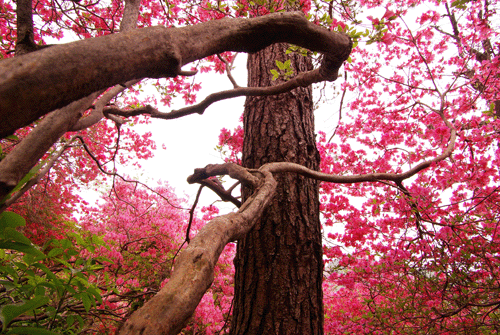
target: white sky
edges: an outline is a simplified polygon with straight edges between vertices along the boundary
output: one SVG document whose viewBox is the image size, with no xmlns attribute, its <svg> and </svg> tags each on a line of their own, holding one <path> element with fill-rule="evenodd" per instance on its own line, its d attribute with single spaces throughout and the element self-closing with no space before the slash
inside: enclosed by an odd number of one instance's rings
<svg viewBox="0 0 500 335">
<path fill-rule="evenodd" d="M 245 97 L 240 97 L 214 103 L 201 115 L 195 114 L 172 120 L 152 119 L 151 125 L 134 125 L 134 130 L 140 133 L 150 131 L 158 149 L 154 152 L 154 157 L 147 160 L 141 160 L 142 169 L 130 169 L 126 167 L 118 167 L 118 173 L 140 181 L 152 187 L 156 186 L 158 180 L 166 181 L 173 187 L 179 197 L 189 197 L 189 206 L 194 200 L 199 187 L 198 183 L 190 186 L 185 179 L 192 174 L 195 168 L 201 168 L 209 164 L 215 164 L 224 162 L 215 149 L 221 129 L 224 127 L 231 130 L 238 126 L 240 117 L 243 112 Z M 197 82 L 201 82 L 202 88 L 197 94 L 197 102 L 201 101 L 209 94 L 224 90 L 231 89 L 232 85 L 226 75 L 211 73 L 197 74 Z M 330 135 L 338 122 L 338 103 L 321 104 L 319 109 L 315 112 L 316 130 L 323 130 Z M 239 54 L 236 59 L 232 73 L 239 86 L 247 86 L 246 54 Z M 218 199 L 213 192 L 205 188 L 197 208 L 208 205 Z M 83 192 L 84 198 L 91 203 L 99 198 L 99 193 L 104 189 L 96 190 L 92 185 L 88 185 Z M 159 110 L 163 112 L 181 108 L 185 106 L 183 99 L 177 99 L 171 108 L 159 106 Z M 224 204 L 220 202 L 216 204 L 222 212 L 232 211 L 235 207 L 231 203 Z M 165 143 L 166 151 L 161 147 Z M 330 90 L 329 99 L 333 97 Z"/>
<path fill-rule="evenodd" d="M 195 168 L 201 168 L 209 164 L 215 164 L 224 162 L 215 149 L 221 129 L 224 127 L 231 130 L 239 124 L 239 119 L 243 111 L 245 98 L 241 97 L 214 103 L 202 115 L 196 114 L 172 120 L 152 120 L 152 124 L 145 126 L 145 131 L 151 131 L 158 148 L 154 157 L 145 161 L 141 161 L 143 177 L 150 179 L 149 183 L 153 186 L 158 179 L 162 179 L 174 187 L 178 196 L 186 195 L 193 201 L 200 185 L 189 185 L 186 181 L 187 177 L 192 174 Z M 197 102 L 201 101 L 209 94 L 224 90 L 231 89 L 232 85 L 225 75 L 210 73 L 196 75 L 203 88 L 197 94 Z M 236 60 L 236 69 L 232 72 L 240 86 L 246 86 L 246 58 L 239 54 Z M 213 191 L 204 188 L 202 201 L 205 206 L 217 198 L 206 196 Z M 176 109 L 184 107 L 182 99 L 178 99 L 180 104 L 173 104 L 172 109 Z M 171 111 L 165 107 L 159 109 L 163 111 Z M 162 144 L 166 145 L 166 150 L 162 149 Z"/>
<path fill-rule="evenodd" d="M 243 112 L 245 98 L 241 97 L 213 103 L 202 116 L 197 114 L 173 120 L 153 120 L 153 125 L 148 125 L 147 129 L 151 131 L 159 149 L 155 153 L 155 157 L 142 162 L 144 177 L 151 178 L 151 184 L 160 179 L 167 181 L 174 188 L 179 196 L 186 194 L 192 202 L 200 185 L 190 185 L 186 182 L 186 178 L 193 173 L 195 168 L 201 168 L 209 164 L 215 164 L 224 162 L 215 149 L 221 129 L 224 127 L 231 130 L 238 126 L 240 117 Z M 200 75 L 202 88 L 197 95 L 197 101 L 201 101 L 206 95 L 233 87 L 225 75 L 209 73 Z M 329 104 L 323 104 L 315 113 L 317 130 L 323 130 L 331 133 L 338 121 L 338 106 Z M 235 63 L 235 68 L 232 72 L 234 78 L 240 86 L 247 86 L 246 54 L 238 54 Z M 213 192 L 205 188 L 202 194 L 201 205 L 207 205 L 217 198 L 209 194 Z M 222 203 L 217 203 L 219 208 L 223 207 Z M 161 149 L 164 142 L 166 150 Z M 177 108 L 184 107 L 181 105 L 172 107 Z M 232 203 L 227 206 L 233 208 Z M 318 129 L 319 124 L 322 128 Z"/>
</svg>

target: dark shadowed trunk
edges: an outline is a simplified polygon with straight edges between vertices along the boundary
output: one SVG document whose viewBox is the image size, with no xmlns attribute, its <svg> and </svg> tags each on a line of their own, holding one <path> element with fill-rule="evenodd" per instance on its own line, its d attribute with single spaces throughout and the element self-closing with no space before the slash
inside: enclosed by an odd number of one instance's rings
<svg viewBox="0 0 500 335">
<path fill-rule="evenodd" d="M 322 280 L 323 263 L 322 258 L 321 231 L 319 217 L 318 182 L 291 174 L 277 176 L 278 188 L 271 206 L 264 213 L 263 218 L 245 238 L 239 241 L 235 264 L 236 270 L 234 307 L 231 334 L 304 334 L 323 334 Z M 319 164 L 319 155 L 315 142 L 311 87 L 306 87 L 276 96 L 247 98 L 244 115 L 244 132 L 243 166 L 255 169 L 266 163 L 283 161 L 299 163 L 317 171 Z M 248 62 L 249 86 L 270 86 L 282 80 L 272 81 L 271 69 L 277 69 L 275 59 L 283 62 L 290 57 L 295 73 L 312 69 L 311 59 L 296 54 L 284 55 L 287 45 L 277 44 L 249 56 Z"/>
</svg>

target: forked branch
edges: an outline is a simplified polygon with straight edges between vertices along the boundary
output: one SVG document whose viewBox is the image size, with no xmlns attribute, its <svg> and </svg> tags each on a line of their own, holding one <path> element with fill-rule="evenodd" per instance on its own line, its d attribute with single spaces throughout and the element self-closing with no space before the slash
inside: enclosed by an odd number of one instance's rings
<svg viewBox="0 0 500 335">
<path fill-rule="evenodd" d="M 318 180 L 337 183 L 350 183 L 390 181 L 400 185 L 402 180 L 409 178 L 436 162 L 445 159 L 451 155 L 455 140 L 455 130 L 451 129 L 451 134 L 448 147 L 437 158 L 422 163 L 404 173 L 378 173 L 353 176 L 341 176 L 322 173 L 312 170 L 298 164 L 286 162 L 267 163 L 257 170 L 244 168 L 234 163 L 228 163 L 217 165 L 209 165 L 204 168 L 195 170 L 194 174 L 188 178 L 188 183 L 199 183 L 203 185 L 211 177 L 223 175 L 227 175 L 257 189 L 252 196 L 239 208 L 238 212 L 221 216 L 212 220 L 194 237 L 186 250 L 182 252 L 174 269 L 171 279 L 159 293 L 134 314 L 124 325 L 120 334 L 176 334 L 181 330 L 212 283 L 215 265 L 224 247 L 228 243 L 245 235 L 260 218 L 263 212 L 273 197 L 276 183 L 272 173 L 295 173 Z"/>
<path fill-rule="evenodd" d="M 254 193 L 241 207 L 238 212 L 225 215 L 215 218 L 205 225 L 191 241 L 189 245 L 179 256 L 170 280 L 161 291 L 128 319 L 118 334 L 145 334 L 154 335 L 177 334 L 183 327 L 214 280 L 214 268 L 219 257 L 226 244 L 240 238 L 249 232 L 271 200 L 276 188 L 276 182 L 270 172 L 263 169 L 259 181 L 260 185 Z M 211 166 L 203 172 L 207 175 L 230 174 L 244 176 L 249 173 L 245 169 L 236 165 L 225 165 L 223 166 Z"/>
</svg>

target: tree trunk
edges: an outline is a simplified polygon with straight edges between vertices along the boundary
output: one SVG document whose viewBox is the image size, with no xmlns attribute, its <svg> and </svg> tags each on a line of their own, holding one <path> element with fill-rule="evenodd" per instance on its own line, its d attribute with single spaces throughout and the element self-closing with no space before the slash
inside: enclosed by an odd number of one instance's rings
<svg viewBox="0 0 500 335">
<path fill-rule="evenodd" d="M 318 182 L 292 174 L 284 174 L 277 176 L 278 187 L 271 206 L 263 213 L 263 218 L 246 237 L 238 241 L 237 255 L 235 259 L 236 274 L 235 283 L 235 296 L 231 334 L 305 334 L 323 334 L 322 276 L 323 268 L 321 230 L 319 218 Z M 320 157 L 315 144 L 312 91 L 310 86 L 276 96 L 247 98 L 244 114 L 243 166 L 254 169 L 266 163 L 283 161 L 298 163 L 318 171 Z M 275 60 L 283 62 L 290 58 L 295 74 L 312 69 L 311 59 L 297 54 L 286 55 L 287 44 L 275 44 L 257 53 L 248 55 L 248 86 L 268 86 L 279 83 L 282 79 L 272 81 L 271 69 L 278 69 Z M 244 197 L 249 195 L 243 190 Z"/>
</svg>

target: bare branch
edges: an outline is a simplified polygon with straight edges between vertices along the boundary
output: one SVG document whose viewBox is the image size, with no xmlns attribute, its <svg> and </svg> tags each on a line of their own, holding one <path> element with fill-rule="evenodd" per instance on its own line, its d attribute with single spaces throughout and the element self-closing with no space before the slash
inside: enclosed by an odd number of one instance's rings
<svg viewBox="0 0 500 335">
<path fill-rule="evenodd" d="M 117 85 L 112 88 L 103 94 L 94 104 L 91 113 L 87 116 L 80 119 L 71 129 L 71 131 L 77 131 L 85 129 L 97 123 L 105 116 L 109 118 L 113 121 L 118 124 L 122 124 L 125 122 L 117 117 L 113 115 L 109 115 L 104 112 L 106 106 L 114 97 L 122 92 L 129 87 L 130 87 L 140 81 L 138 80 L 133 80 L 121 85 Z"/>
<path fill-rule="evenodd" d="M 15 52 L 16 56 L 18 56 L 32 52 L 40 49 L 47 46 L 37 45 L 34 40 L 34 37 L 32 5 L 32 0 L 17 0 L 16 7 L 17 29 L 17 39 L 15 48 Z"/>
<path fill-rule="evenodd" d="M 140 8 L 141 0 L 125 0 L 125 6 L 124 10 L 123 17 L 120 23 L 120 32 L 124 32 L 129 31 L 137 27 L 137 20 L 140 12 Z"/>
<path fill-rule="evenodd" d="M 223 57 L 219 54 L 217 54 L 217 57 L 223 62 L 224 62 L 226 69 L 226 71 L 228 78 L 231 82 L 234 88 L 236 88 L 240 87 L 236 82 L 233 76 L 232 77 L 231 69 L 237 54 L 234 56 L 230 64 L 228 61 L 228 60 Z"/>
<path fill-rule="evenodd" d="M 233 163 L 223 163 L 225 164 L 208 165 L 204 168 L 199 169 L 195 169 L 193 175 L 189 176 L 187 180 L 189 184 L 200 182 L 213 176 L 228 175 L 232 178 L 238 180 L 244 184 L 253 187 L 257 187 L 259 184 L 259 179 L 249 172 L 254 170 L 249 170 L 238 165 Z"/>
<path fill-rule="evenodd" d="M 232 203 L 239 208 L 240 206 L 241 208 L 241 202 L 233 196 L 231 195 L 231 191 L 229 190 L 225 190 L 220 183 L 216 183 L 213 179 L 206 179 L 199 182 L 200 184 L 209 188 L 221 198 L 221 200 Z"/>
<path fill-rule="evenodd" d="M 96 164 L 102 173 L 113 177 L 117 177 L 121 179 L 121 180 L 125 182 L 143 186 L 147 189 L 160 197 L 168 203 L 171 207 L 183 210 L 188 210 L 185 208 L 183 208 L 172 203 L 171 203 L 169 199 L 140 181 L 136 180 L 131 180 L 127 179 L 121 175 L 116 172 L 110 172 L 106 171 L 99 161 L 91 151 L 88 147 L 84 140 L 79 134 L 74 137 L 80 141 L 84 149 L 90 157 Z"/>
<path fill-rule="evenodd" d="M 202 169 L 196 169 L 193 175 L 187 179 L 191 183 L 203 181 L 212 176 L 228 175 L 245 183 L 253 185 L 261 185 L 254 193 L 241 207 L 238 212 L 218 217 L 209 222 L 192 241 L 188 247 L 180 256 L 170 280 L 164 288 L 142 308 L 132 315 L 121 330 L 120 334 L 134 334 L 138 333 L 159 334 L 176 334 L 192 314 L 203 295 L 210 286 L 213 280 L 213 270 L 222 250 L 227 243 L 246 234 L 259 218 L 274 193 L 276 182 L 272 177 L 272 173 L 282 173 L 287 172 L 296 173 L 319 180 L 338 183 L 354 183 L 372 181 L 393 181 L 400 185 L 402 180 L 410 177 L 435 162 L 450 156 L 454 143 L 455 130 L 451 129 L 450 145 L 442 154 L 432 160 L 421 163 L 414 168 L 402 174 L 378 173 L 353 176 L 338 176 L 321 173 L 307 168 L 298 164 L 286 162 L 269 163 L 256 170 L 246 169 L 235 164 L 229 163 L 218 165 L 209 165 Z M 253 174 L 257 174 L 264 178 L 264 184 Z"/>
<path fill-rule="evenodd" d="M 269 163 L 263 166 L 273 173 L 283 173 L 287 172 L 300 174 L 304 176 L 318 180 L 327 182 L 348 184 L 355 183 L 366 182 L 387 181 L 400 182 L 413 176 L 419 172 L 427 168 L 432 164 L 445 159 L 451 156 L 454 146 L 456 138 L 456 130 L 452 129 L 448 146 L 441 155 L 438 156 L 431 160 L 421 162 L 418 165 L 403 173 L 376 173 L 346 176 L 333 175 L 327 174 L 312 170 L 298 164 L 286 162 L 279 162 Z"/>
<path fill-rule="evenodd" d="M 191 227 L 194 217 L 194 212 L 199 200 L 201 193 L 202 190 L 204 186 L 202 185 L 201 184 L 197 192 L 195 199 L 191 208 L 189 212 L 189 219 L 188 226 L 186 230 L 186 233 L 185 242 L 189 243 L 190 241 L 190 231 Z"/>
<path fill-rule="evenodd" d="M 103 109 L 114 97 L 122 92 L 126 89 L 136 84 L 140 80 L 132 80 L 122 84 L 116 85 L 100 97 L 94 104 L 91 114 L 79 121 L 71 130 L 74 131 L 85 129 L 99 122 L 104 116 Z M 126 0 L 124 12 L 122 20 L 120 24 L 120 32 L 125 32 L 133 30 L 137 27 L 137 21 L 140 10 L 140 0 Z M 119 118 L 110 115 L 106 115 L 117 124 L 123 124 L 123 121 Z"/>
<path fill-rule="evenodd" d="M 320 69 L 316 69 L 298 75 L 286 82 L 275 86 L 265 87 L 240 87 L 211 94 L 202 101 L 200 103 L 167 113 L 163 113 L 149 105 L 143 107 L 130 110 L 124 110 L 113 107 L 106 108 L 105 112 L 109 114 L 113 114 L 127 117 L 147 114 L 154 118 L 163 119 L 174 119 L 193 114 L 203 114 L 208 107 L 215 102 L 241 96 L 263 96 L 274 95 L 287 92 L 298 87 L 306 87 L 310 85 L 324 80 L 320 73 Z"/>
<path fill-rule="evenodd" d="M 106 92 L 95 104 L 92 113 L 87 117 L 80 119 L 83 114 L 92 104 L 92 102 L 104 91 L 93 92 L 89 95 L 62 108 L 53 112 L 39 123 L 31 133 L 4 159 L 0 163 L 0 199 L 4 198 L 19 182 L 37 163 L 41 158 L 64 133 L 84 129 L 100 121 L 104 115 L 103 110 L 106 104 L 115 96 L 126 88 L 119 85 Z M 131 23 L 133 18 L 135 23 L 139 14 L 139 9 L 140 1 L 134 0 L 128 0 L 126 3 L 124 18 L 130 22 L 123 25 L 123 30 L 133 29 L 137 25 Z M 31 7 L 32 3 L 29 0 L 28 3 L 18 2 L 18 6 L 29 6 L 29 15 L 25 12 L 23 24 L 28 25 L 28 15 L 30 20 L 32 30 Z M 124 123 L 121 119 L 115 116 L 109 116 L 117 124 Z M 131 81 L 126 83 L 127 87 L 136 83 L 138 81 Z M 17 118 L 9 114 L 6 120 L 11 120 Z M 4 101 L 2 96 L 0 101 Z M 27 7 L 23 10 L 28 11 Z"/>
</svg>

